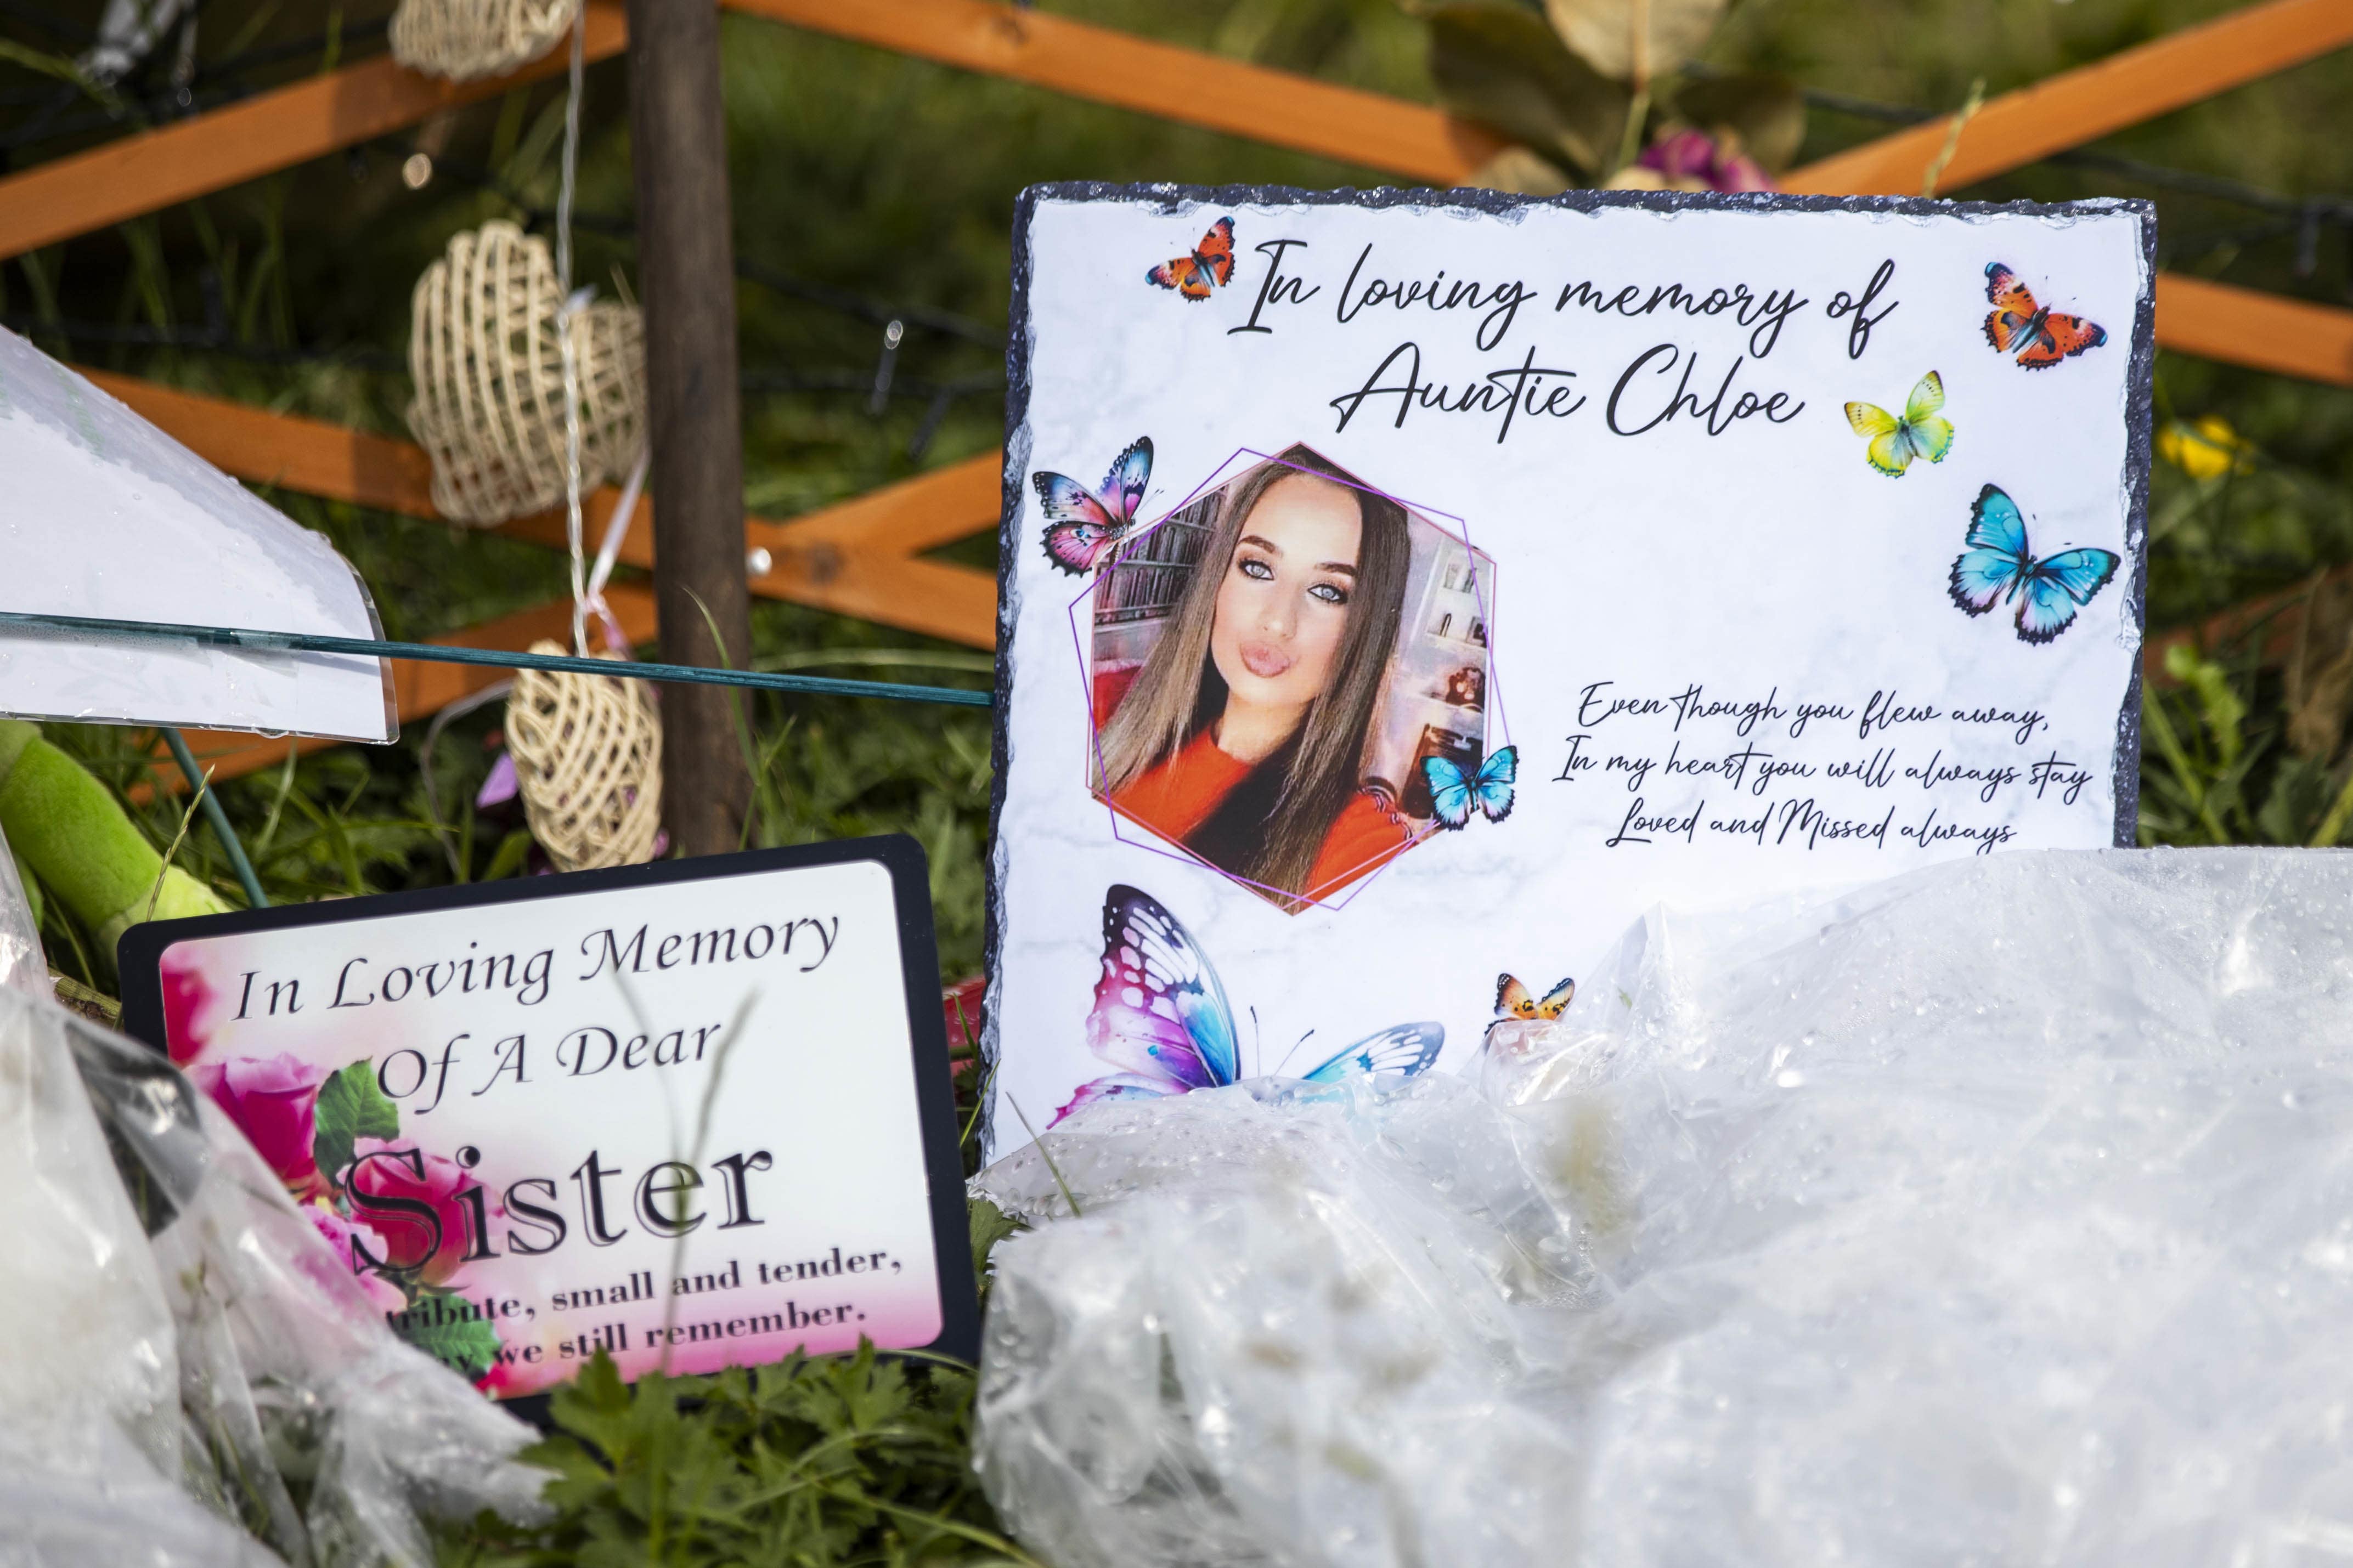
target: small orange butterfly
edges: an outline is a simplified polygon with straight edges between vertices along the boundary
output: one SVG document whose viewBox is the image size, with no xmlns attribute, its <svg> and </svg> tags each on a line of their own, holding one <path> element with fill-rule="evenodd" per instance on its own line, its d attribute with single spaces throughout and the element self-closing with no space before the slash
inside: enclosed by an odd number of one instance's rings
<svg viewBox="0 0 2353 1568">
<path fill-rule="evenodd" d="M 2018 364 L 2026 369 L 2045 368 L 2105 342 L 2105 329 L 2081 317 L 2055 312 L 2039 305 L 2033 295 L 2006 265 L 1997 262 L 1986 267 L 1988 300 L 1995 307 L 1984 322 L 1985 336 L 1998 353 L 2016 355 Z"/>
<path fill-rule="evenodd" d="M 1177 291 L 1189 300 L 1208 300 L 1215 288 L 1229 283 L 1234 271 L 1234 220 L 1229 216 L 1218 219 L 1191 253 L 1152 268 L 1145 273 L 1148 282 Z"/>
<path fill-rule="evenodd" d="M 1563 979 L 1540 999 L 1536 998 L 1522 982 L 1508 973 L 1499 975 L 1494 1008 L 1497 1018 L 1556 1019 L 1573 999 L 1576 988 L 1574 979 Z"/>
</svg>

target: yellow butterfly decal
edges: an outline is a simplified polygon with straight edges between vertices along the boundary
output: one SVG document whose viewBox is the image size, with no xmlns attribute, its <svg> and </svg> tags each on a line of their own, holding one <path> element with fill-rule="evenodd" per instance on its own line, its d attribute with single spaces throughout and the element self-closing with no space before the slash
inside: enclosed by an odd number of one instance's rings
<svg viewBox="0 0 2353 1568">
<path fill-rule="evenodd" d="M 1507 973 L 1499 975 L 1494 1008 L 1498 1018 L 1552 1019 L 1558 1017 L 1573 999 L 1576 988 L 1574 979 L 1563 979 L 1540 999 L 1536 998 L 1522 982 Z"/>
<path fill-rule="evenodd" d="M 1845 413 L 1855 433 L 1869 437 L 1865 458 L 1873 468 L 1891 477 L 1902 477 L 1915 457 L 1940 463 L 1951 448 L 1956 435 L 1952 424 L 1938 415 L 1946 401 L 1940 376 L 1933 370 L 1921 378 L 1909 395 L 1902 419 L 1872 404 L 1858 402 L 1845 404 Z"/>
</svg>

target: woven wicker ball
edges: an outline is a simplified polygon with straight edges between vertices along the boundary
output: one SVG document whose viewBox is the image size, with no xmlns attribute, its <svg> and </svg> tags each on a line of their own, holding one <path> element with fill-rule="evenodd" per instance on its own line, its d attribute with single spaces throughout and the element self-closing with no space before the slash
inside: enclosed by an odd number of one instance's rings
<svg viewBox="0 0 2353 1568">
<path fill-rule="evenodd" d="M 457 81 L 505 74 L 547 53 L 573 26 L 582 0 L 402 0 L 390 22 L 389 43 L 395 60 L 411 69 Z"/>
<path fill-rule="evenodd" d="M 415 286 L 409 359 L 415 391 L 407 423 L 433 462 L 432 496 L 438 509 L 449 519 L 486 527 L 549 509 L 565 500 L 564 374 L 557 311 L 563 298 L 547 247 L 501 219 L 457 235 Z M 618 302 L 597 302 L 574 313 L 570 325 L 576 364 L 583 488 L 590 489 L 618 477 L 633 463 L 645 439 L 644 347 L 641 312 Z"/>
<path fill-rule="evenodd" d="M 525 669 L 518 673 L 506 708 L 505 734 L 532 832 L 557 868 L 565 871 L 645 862 L 652 858 L 660 819 L 661 734 L 658 710 L 641 680 Z M 566 650 L 550 640 L 534 643 L 533 653 L 560 654 Z"/>
</svg>

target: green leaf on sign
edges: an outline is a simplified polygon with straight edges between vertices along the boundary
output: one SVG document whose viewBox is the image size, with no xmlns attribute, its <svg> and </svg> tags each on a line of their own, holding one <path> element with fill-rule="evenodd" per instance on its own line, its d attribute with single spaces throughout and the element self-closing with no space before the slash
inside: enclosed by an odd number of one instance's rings
<svg viewBox="0 0 2353 1568">
<path fill-rule="evenodd" d="M 501 1342 L 493 1325 L 479 1317 L 465 1299 L 441 1292 L 426 1292 L 406 1310 L 391 1315 L 392 1325 L 406 1342 L 471 1381 L 479 1379 L 497 1360 Z"/>
<path fill-rule="evenodd" d="M 399 1134 L 398 1109 L 381 1092 L 369 1059 L 362 1058 L 348 1065 L 327 1079 L 318 1097 L 314 1123 L 313 1157 L 321 1172 L 337 1182 L 353 1159 L 354 1141 L 362 1136 L 388 1140 Z"/>
</svg>

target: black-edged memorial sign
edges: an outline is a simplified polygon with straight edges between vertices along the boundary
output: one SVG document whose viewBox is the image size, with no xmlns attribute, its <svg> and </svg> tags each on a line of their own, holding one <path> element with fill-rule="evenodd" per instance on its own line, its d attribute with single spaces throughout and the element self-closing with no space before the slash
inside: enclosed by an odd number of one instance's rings
<svg viewBox="0 0 2353 1568">
<path fill-rule="evenodd" d="M 2143 202 L 2044 205 L 1579 191 L 1541 201 L 1488 193 L 1061 184 L 1028 191 L 1015 216 L 989 959 L 992 1097 L 1040 1128 L 1096 1100 L 1177 1094 L 1263 1074 L 1318 1079 L 1470 1068 L 1499 1017 L 1542 1017 L 1651 905 L 1745 904 L 1980 853 L 2134 842 L 2153 334 L 2154 212 Z M 983 1142 L 1002 1154 L 1027 1129 L 992 1108 Z"/>
<path fill-rule="evenodd" d="M 171 1055 L 237 1122 L 405 1337 L 502 1398 L 541 1394 L 607 1350 L 626 1375 L 703 1373 L 858 1344 L 974 1355 L 978 1328 L 924 864 L 915 841 L 897 836 L 142 924 L 120 944 L 127 1028 Z"/>
</svg>

